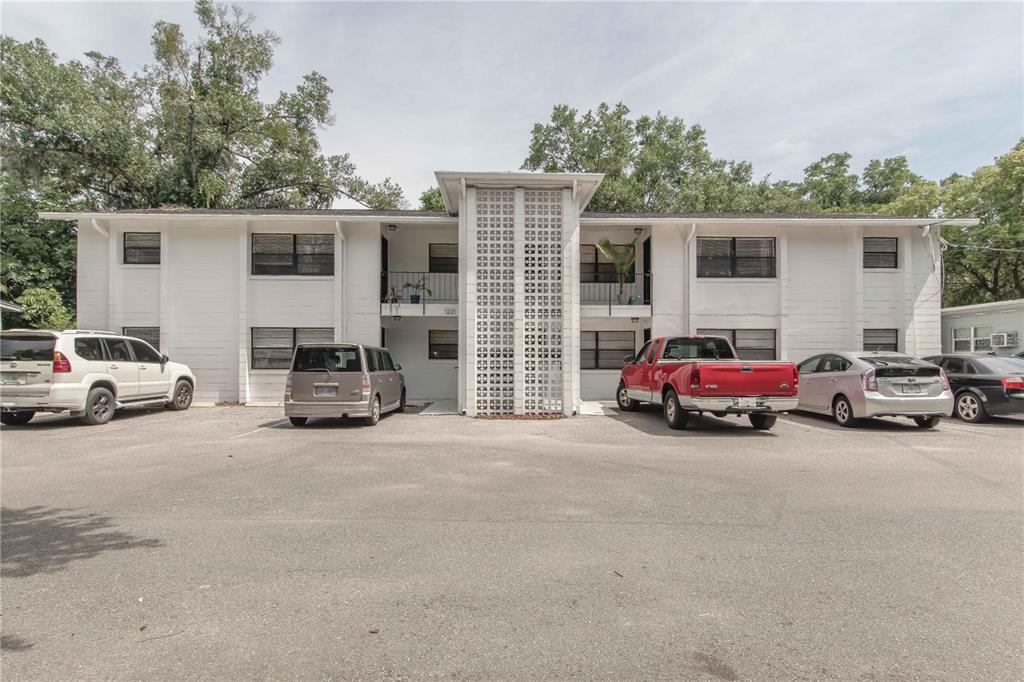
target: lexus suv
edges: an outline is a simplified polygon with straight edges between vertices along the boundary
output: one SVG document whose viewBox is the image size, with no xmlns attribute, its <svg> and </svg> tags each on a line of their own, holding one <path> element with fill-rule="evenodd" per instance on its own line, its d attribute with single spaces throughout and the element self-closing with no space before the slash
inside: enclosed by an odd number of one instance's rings
<svg viewBox="0 0 1024 682">
<path fill-rule="evenodd" d="M 186 365 L 172 362 L 144 341 L 107 332 L 78 330 L 53 331 L 31 330 L 11 330 L 0 333 L 0 423 L 7 425 L 27 424 L 37 412 L 68 412 L 91 425 L 104 424 L 112 418 L 116 409 L 129 405 L 162 404 L 172 410 L 185 410 L 191 405 L 196 383 L 194 375 Z"/>
</svg>

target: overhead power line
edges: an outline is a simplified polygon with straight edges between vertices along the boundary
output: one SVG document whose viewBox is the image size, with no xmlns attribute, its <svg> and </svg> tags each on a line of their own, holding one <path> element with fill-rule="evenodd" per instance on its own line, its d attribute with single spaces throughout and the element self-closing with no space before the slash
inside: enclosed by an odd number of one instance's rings
<svg viewBox="0 0 1024 682">
<path fill-rule="evenodd" d="M 949 248 L 960 248 L 968 250 L 987 251 L 1010 253 L 1019 253 L 1024 254 L 1024 248 L 1018 249 L 972 245 L 958 244 L 952 243 L 940 237 L 940 246 L 943 251 Z"/>
</svg>

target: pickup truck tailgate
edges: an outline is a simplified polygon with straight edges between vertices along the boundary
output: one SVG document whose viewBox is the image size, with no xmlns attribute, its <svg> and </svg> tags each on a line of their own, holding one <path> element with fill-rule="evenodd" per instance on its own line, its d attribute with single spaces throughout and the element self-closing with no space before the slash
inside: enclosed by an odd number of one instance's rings
<svg viewBox="0 0 1024 682">
<path fill-rule="evenodd" d="M 741 360 L 733 362 L 716 362 L 699 363 L 700 388 L 693 391 L 695 395 L 711 397 L 739 397 L 750 396 L 787 397 L 796 395 L 794 364 L 785 362 L 745 362 Z"/>
</svg>

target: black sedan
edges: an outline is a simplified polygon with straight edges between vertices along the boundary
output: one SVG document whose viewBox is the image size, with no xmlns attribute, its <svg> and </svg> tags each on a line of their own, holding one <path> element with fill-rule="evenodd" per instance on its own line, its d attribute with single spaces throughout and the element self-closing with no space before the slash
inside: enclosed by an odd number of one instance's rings
<svg viewBox="0 0 1024 682">
<path fill-rule="evenodd" d="M 954 396 L 954 415 L 968 422 L 981 422 L 994 415 L 1024 415 L 1024 360 L 1018 358 L 972 354 L 944 354 L 925 358 L 929 362 L 939 365 L 947 374 Z"/>
</svg>

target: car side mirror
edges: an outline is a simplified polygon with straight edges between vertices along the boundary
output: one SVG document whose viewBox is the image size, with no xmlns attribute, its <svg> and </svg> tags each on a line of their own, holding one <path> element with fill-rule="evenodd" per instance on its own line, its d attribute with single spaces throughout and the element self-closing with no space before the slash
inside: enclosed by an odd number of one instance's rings
<svg viewBox="0 0 1024 682">
<path fill-rule="evenodd" d="M 635 364 L 633 359 L 635 359 L 633 355 L 625 355 L 624 360 L 625 364 Z"/>
<path fill-rule="evenodd" d="M 169 362 L 170 360 L 168 356 L 169 355 L 163 354 L 161 356 L 161 364 L 165 364 Z"/>
<path fill-rule="evenodd" d="M 402 369 L 402 365 L 399 363 L 395 363 L 394 365 L 395 371 L 401 371 Z"/>
</svg>

